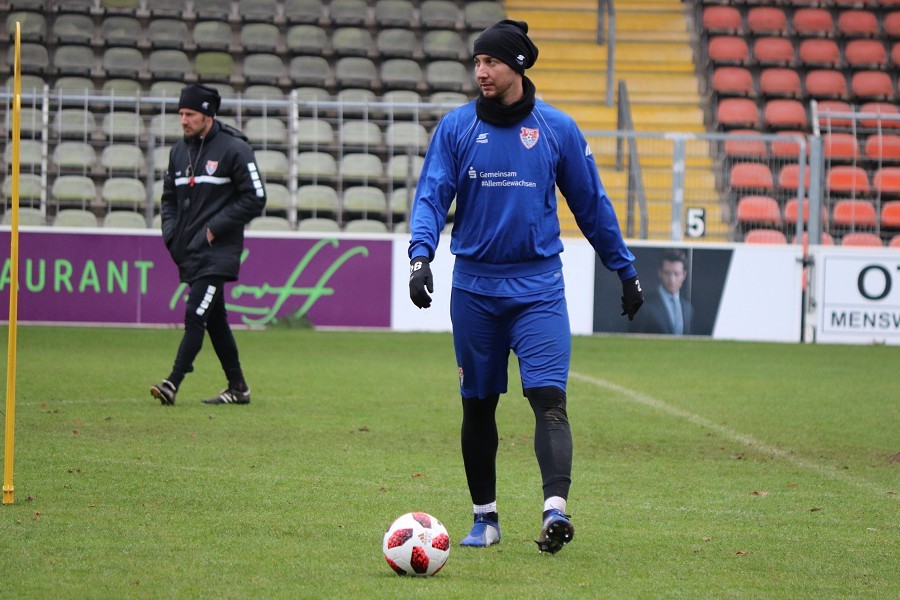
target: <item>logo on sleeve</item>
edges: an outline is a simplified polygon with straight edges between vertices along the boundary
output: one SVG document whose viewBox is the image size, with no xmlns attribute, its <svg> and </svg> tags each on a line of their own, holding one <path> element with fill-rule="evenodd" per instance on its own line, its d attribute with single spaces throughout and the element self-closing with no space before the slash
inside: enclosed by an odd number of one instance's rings
<svg viewBox="0 0 900 600">
<path fill-rule="evenodd" d="M 483 144 L 487 144 L 488 142 L 488 132 L 484 132 L 486 133 L 481 133 L 477 136 L 476 141 L 476 143 Z"/>
<path fill-rule="evenodd" d="M 522 127 L 520 131 L 520 139 L 526 149 L 532 149 L 538 142 L 540 133 L 538 129 Z"/>
<path fill-rule="evenodd" d="M 205 166 L 205 170 L 208 175 L 212 176 L 216 171 L 218 167 L 219 161 L 208 160 Z"/>
</svg>

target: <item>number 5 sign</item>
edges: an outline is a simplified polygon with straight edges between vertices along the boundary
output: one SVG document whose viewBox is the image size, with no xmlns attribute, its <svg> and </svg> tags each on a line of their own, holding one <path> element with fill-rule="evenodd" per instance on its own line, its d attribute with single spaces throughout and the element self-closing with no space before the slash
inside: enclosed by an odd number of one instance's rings
<svg viewBox="0 0 900 600">
<path fill-rule="evenodd" d="M 700 238 L 705 235 L 706 227 L 706 212 L 704 208 L 694 207 L 690 207 L 686 209 L 686 224 L 685 235 L 690 238 Z"/>
</svg>

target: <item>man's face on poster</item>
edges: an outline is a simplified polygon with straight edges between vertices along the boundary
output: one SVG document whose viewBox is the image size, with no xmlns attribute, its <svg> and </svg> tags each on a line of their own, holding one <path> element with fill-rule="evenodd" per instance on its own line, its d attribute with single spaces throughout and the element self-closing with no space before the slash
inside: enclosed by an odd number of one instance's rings
<svg viewBox="0 0 900 600">
<path fill-rule="evenodd" d="M 681 288 L 684 282 L 686 275 L 686 270 L 684 264 L 680 261 L 675 261 L 663 260 L 659 272 L 659 277 L 664 288 L 669 294 L 675 295 L 679 294 Z"/>
</svg>

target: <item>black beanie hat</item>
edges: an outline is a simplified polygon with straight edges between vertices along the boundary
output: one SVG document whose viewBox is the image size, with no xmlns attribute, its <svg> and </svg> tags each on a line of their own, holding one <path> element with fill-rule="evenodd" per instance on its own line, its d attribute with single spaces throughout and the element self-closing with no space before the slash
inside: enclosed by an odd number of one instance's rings
<svg viewBox="0 0 900 600">
<path fill-rule="evenodd" d="M 193 84 L 182 89 L 179 100 L 178 109 L 184 108 L 196 111 L 209 116 L 215 116 L 220 106 L 221 98 L 216 88 L 211 87 L 199 84 Z"/>
<path fill-rule="evenodd" d="M 533 66 L 538 56 L 538 49 L 527 35 L 528 27 L 527 22 L 504 19 L 485 29 L 474 42 L 474 49 L 473 56 L 484 54 L 499 59 L 521 74 L 527 69 Z"/>
</svg>

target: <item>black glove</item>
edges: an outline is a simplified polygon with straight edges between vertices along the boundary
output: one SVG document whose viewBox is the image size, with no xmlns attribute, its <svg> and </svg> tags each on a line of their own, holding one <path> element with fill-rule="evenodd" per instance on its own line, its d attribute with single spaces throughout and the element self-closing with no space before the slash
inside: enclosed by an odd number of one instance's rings
<svg viewBox="0 0 900 600">
<path fill-rule="evenodd" d="M 431 298 L 426 292 L 434 293 L 433 283 L 433 279 L 428 260 L 424 257 L 414 257 L 410 263 L 410 276 L 409 280 L 410 298 L 415 305 L 420 308 L 428 308 L 431 304 Z"/>
<path fill-rule="evenodd" d="M 637 275 L 635 277 L 622 281 L 623 288 L 622 305 L 623 310 L 622 315 L 627 315 L 630 321 L 634 319 L 634 317 L 642 305 L 644 301 L 642 290 Z"/>
</svg>

